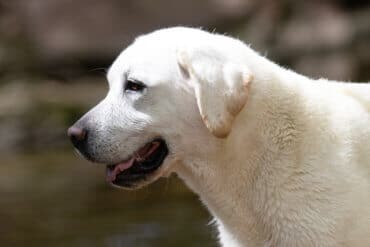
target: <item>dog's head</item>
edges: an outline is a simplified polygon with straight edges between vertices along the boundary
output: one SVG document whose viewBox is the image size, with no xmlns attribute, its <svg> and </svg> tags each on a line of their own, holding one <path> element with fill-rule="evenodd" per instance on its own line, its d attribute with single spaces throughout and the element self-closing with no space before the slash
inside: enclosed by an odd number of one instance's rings
<svg viewBox="0 0 370 247">
<path fill-rule="evenodd" d="M 127 188 L 137 187 L 153 181 L 171 170 L 171 167 L 201 152 L 209 152 L 227 137 L 231 130 L 233 121 L 246 102 L 251 76 L 238 52 L 245 47 L 241 42 L 221 35 L 211 34 L 200 30 L 188 28 L 171 28 L 157 31 L 139 38 L 119 55 L 108 72 L 109 91 L 105 99 L 87 113 L 69 129 L 68 133 L 75 147 L 88 159 L 95 162 L 107 164 L 107 179 L 114 185 Z"/>
</svg>

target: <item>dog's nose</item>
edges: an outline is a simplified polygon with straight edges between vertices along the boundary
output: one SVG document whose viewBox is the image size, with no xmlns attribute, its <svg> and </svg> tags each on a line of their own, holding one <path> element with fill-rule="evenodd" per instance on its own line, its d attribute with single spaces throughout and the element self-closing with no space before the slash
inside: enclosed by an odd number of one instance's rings
<svg viewBox="0 0 370 247">
<path fill-rule="evenodd" d="M 68 129 L 67 133 L 75 147 L 77 148 L 81 147 L 81 143 L 82 145 L 85 141 L 87 136 L 87 131 L 84 129 L 77 127 L 73 126 Z"/>
</svg>

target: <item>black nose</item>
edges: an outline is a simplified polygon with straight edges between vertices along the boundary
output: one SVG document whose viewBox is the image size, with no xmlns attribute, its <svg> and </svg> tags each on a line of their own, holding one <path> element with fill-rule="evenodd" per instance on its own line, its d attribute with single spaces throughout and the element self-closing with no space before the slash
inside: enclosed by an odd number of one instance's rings
<svg viewBox="0 0 370 247">
<path fill-rule="evenodd" d="M 71 140 L 74 146 L 79 149 L 83 148 L 87 138 L 87 131 L 84 129 L 72 126 L 68 129 L 67 133 Z"/>
</svg>

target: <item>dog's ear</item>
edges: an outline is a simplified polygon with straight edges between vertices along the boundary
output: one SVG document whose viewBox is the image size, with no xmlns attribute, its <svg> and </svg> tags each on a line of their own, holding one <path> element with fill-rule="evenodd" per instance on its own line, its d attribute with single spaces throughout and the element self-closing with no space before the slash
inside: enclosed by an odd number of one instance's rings
<svg viewBox="0 0 370 247">
<path fill-rule="evenodd" d="M 177 50 L 177 59 L 182 73 L 191 83 L 194 88 L 198 107 L 202 118 L 206 126 L 215 137 L 223 138 L 227 137 L 231 130 L 234 119 L 244 106 L 247 100 L 249 87 L 252 77 L 247 67 L 227 61 L 227 60 L 208 47 L 186 48 Z"/>
</svg>

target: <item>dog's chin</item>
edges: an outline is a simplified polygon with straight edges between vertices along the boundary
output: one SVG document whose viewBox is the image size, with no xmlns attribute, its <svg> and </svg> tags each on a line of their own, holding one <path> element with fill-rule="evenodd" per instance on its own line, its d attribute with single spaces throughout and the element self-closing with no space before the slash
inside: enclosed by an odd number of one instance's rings
<svg viewBox="0 0 370 247">
<path fill-rule="evenodd" d="M 164 163 L 169 153 L 168 147 L 166 143 L 163 139 L 159 138 L 151 141 L 146 144 L 133 153 L 128 159 L 112 164 L 107 165 L 106 174 L 107 182 L 114 187 L 122 189 L 126 189 L 130 190 L 137 189 L 153 182 L 159 178 L 164 171 Z"/>
<path fill-rule="evenodd" d="M 153 183 L 163 176 L 162 175 L 164 172 L 161 165 L 161 167 L 151 174 L 148 175 L 144 178 L 133 181 L 125 181 L 124 183 L 120 182 L 119 184 L 117 183 L 112 182 L 108 181 L 108 184 L 114 188 L 122 190 L 137 190 L 142 188 Z"/>
</svg>

